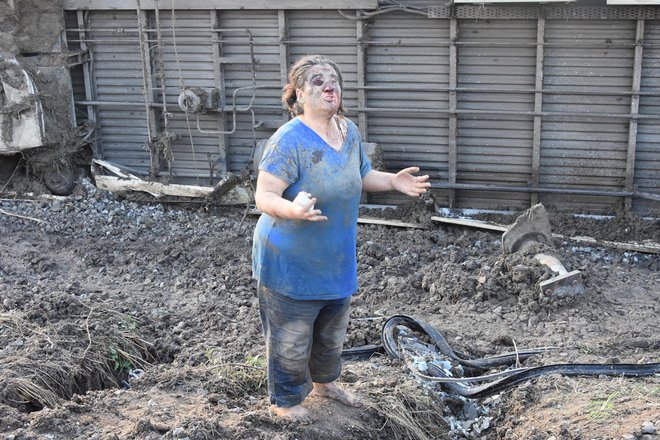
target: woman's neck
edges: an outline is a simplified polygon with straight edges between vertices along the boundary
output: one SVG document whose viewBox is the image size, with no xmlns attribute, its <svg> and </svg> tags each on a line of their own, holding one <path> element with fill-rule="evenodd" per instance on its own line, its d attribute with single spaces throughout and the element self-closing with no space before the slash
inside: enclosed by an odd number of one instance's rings
<svg viewBox="0 0 660 440">
<path fill-rule="evenodd" d="M 318 130 L 324 133 L 331 129 L 332 129 L 333 119 L 333 115 L 323 114 L 312 114 L 308 112 L 298 116 L 298 118 L 311 128 L 315 130 Z"/>
<path fill-rule="evenodd" d="M 298 116 L 300 120 L 318 134 L 322 138 L 333 148 L 337 150 L 341 149 L 344 140 L 344 136 L 334 115 L 314 115 L 306 113 Z"/>
</svg>

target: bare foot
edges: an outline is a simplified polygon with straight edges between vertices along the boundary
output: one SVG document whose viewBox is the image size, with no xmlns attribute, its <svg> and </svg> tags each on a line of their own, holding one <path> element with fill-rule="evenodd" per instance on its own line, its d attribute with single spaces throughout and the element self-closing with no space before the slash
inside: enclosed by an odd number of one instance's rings
<svg viewBox="0 0 660 440">
<path fill-rule="evenodd" d="M 324 384 L 320 383 L 314 383 L 312 394 L 332 399 L 349 406 L 357 408 L 362 407 L 362 402 L 354 395 L 350 392 L 340 387 L 333 382 Z"/>
<path fill-rule="evenodd" d="M 286 408 L 284 407 L 278 407 L 273 404 L 270 408 L 272 412 L 276 415 L 280 417 L 287 418 L 293 422 L 304 423 L 310 423 L 313 421 L 310 411 L 300 405 L 295 406 Z"/>
</svg>

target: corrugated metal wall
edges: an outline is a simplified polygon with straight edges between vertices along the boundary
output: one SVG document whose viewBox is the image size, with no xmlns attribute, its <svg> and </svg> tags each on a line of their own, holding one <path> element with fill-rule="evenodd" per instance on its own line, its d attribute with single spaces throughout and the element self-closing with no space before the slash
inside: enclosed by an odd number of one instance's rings
<svg viewBox="0 0 660 440">
<path fill-rule="evenodd" d="M 458 54 L 458 86 L 462 91 L 458 93 L 458 109 L 467 111 L 458 115 L 457 182 L 469 184 L 511 185 L 526 186 L 531 180 L 531 168 L 533 125 L 532 117 L 516 113 L 534 111 L 534 93 L 530 93 L 535 83 L 536 44 L 537 24 L 535 20 L 496 20 L 484 22 L 472 20 L 460 20 L 459 25 Z M 524 209 L 529 206 L 529 196 L 519 193 L 461 191 L 457 195 L 460 207 L 481 206 L 488 209 L 509 208 Z"/>
<path fill-rule="evenodd" d="M 178 135 L 171 143 L 168 155 L 171 159 L 171 175 L 176 181 L 206 185 L 213 185 L 224 172 L 224 153 L 217 134 L 202 133 L 197 129 L 197 125 L 205 132 L 218 132 L 221 128 L 217 114 L 209 113 L 198 115 L 188 115 L 178 106 L 178 96 L 184 87 L 200 88 L 208 92 L 219 84 L 214 75 L 214 65 L 217 61 L 213 49 L 217 37 L 213 31 L 213 13 L 209 11 L 176 11 L 174 15 L 169 11 L 161 11 L 159 17 L 161 29 L 161 40 L 159 44 L 157 32 L 153 31 L 149 32 L 149 41 L 154 60 L 154 99 L 162 104 L 162 84 L 164 79 L 167 114 L 167 129 Z M 164 131 L 166 123 L 161 110 L 158 126 Z M 163 169 L 169 172 L 170 168 L 167 160 L 163 160 Z M 155 21 L 152 17 L 149 28 L 155 29 Z M 165 75 L 160 75 L 160 65 L 161 61 Z M 159 60 L 161 52 L 162 47 L 162 61 Z"/>
<path fill-rule="evenodd" d="M 250 164 L 256 140 L 269 137 L 284 120 L 280 107 L 279 92 L 282 86 L 280 76 L 279 33 L 278 11 L 251 10 L 253 11 L 220 11 L 220 27 L 223 31 L 219 35 L 221 40 L 222 62 L 222 71 L 224 76 L 225 102 L 227 106 L 233 106 L 233 94 L 236 89 L 258 85 L 266 88 L 241 90 L 236 93 L 236 103 L 242 108 L 246 108 L 253 101 L 255 116 L 254 121 L 250 112 L 240 112 L 236 114 L 236 132 L 226 136 L 228 148 L 227 153 L 228 159 L 227 168 L 232 171 L 240 171 Z M 226 131 L 231 131 L 234 127 L 232 114 L 230 110 L 226 118 Z"/>
<path fill-rule="evenodd" d="M 638 123 L 636 154 L 635 166 L 634 170 L 636 187 L 641 191 L 658 194 L 660 190 L 660 120 L 641 119 Z M 639 114 L 660 115 L 660 21 L 653 20 L 645 22 L 645 30 L 644 39 L 645 45 L 641 81 Z M 641 212 L 649 212 L 654 208 L 657 212 L 658 203 L 647 200 L 638 200 L 635 207 Z"/>
<path fill-rule="evenodd" d="M 402 13 L 393 13 L 380 16 L 367 25 L 367 37 L 371 43 L 366 48 L 366 105 L 374 110 L 368 113 L 367 120 L 368 127 L 367 134 L 369 142 L 376 142 L 382 147 L 388 169 L 398 170 L 415 164 L 438 179 L 446 179 L 448 174 L 448 120 L 447 116 L 449 77 L 449 21 L 430 20 L 420 16 Z"/>
<path fill-rule="evenodd" d="M 541 185 L 552 187 L 596 189 L 616 191 L 624 186 L 628 135 L 636 22 L 632 20 L 609 20 L 599 21 L 577 20 L 547 20 L 545 38 L 547 44 L 544 63 L 544 88 L 549 91 L 543 96 L 543 109 L 548 112 L 566 114 L 565 116 L 544 117 L 542 129 L 541 172 Z M 568 201 L 574 209 L 600 210 L 617 202 L 613 199 L 574 196 Z M 553 195 L 546 195 L 540 199 L 547 204 L 560 205 L 566 198 Z M 591 117 L 592 114 L 604 114 L 609 116 Z"/>
<path fill-rule="evenodd" d="M 305 54 L 321 53 L 337 61 L 343 69 L 345 106 L 368 140 L 383 147 L 386 168 L 393 171 L 417 164 L 438 183 L 617 191 L 638 190 L 657 194 L 660 190 L 660 54 L 660 14 L 656 9 L 636 7 L 621 9 L 555 7 L 535 8 L 457 6 L 455 12 L 443 7 L 428 8 L 428 16 L 395 11 L 361 20 L 350 19 L 333 10 L 191 10 L 161 11 L 158 17 L 162 38 L 157 40 L 155 11 L 142 11 L 146 20 L 156 131 L 171 130 L 179 136 L 172 144 L 172 179 L 185 183 L 212 184 L 226 171 L 238 172 L 249 167 L 256 142 L 271 135 L 286 118 L 279 97 L 289 64 Z M 147 142 L 147 113 L 142 106 L 144 92 L 136 11 L 90 11 L 87 34 L 91 51 L 103 158 L 147 172 L 150 164 Z M 556 208 L 570 211 L 613 212 L 625 199 L 616 197 L 498 191 L 436 190 L 436 202 L 457 207 L 491 209 L 524 209 L 537 200 Z M 220 91 L 219 111 L 187 116 L 179 108 L 176 99 L 184 86 Z M 635 198 L 633 208 L 640 214 L 657 210 L 657 203 Z M 635 111 L 635 75 L 641 75 L 639 117 L 630 117 Z M 381 204 L 403 200 L 391 193 L 370 199 Z M 161 80 L 164 75 L 168 119 L 163 118 Z M 102 104 L 108 101 L 126 101 L 136 104 L 122 109 Z M 644 26 L 643 46 L 635 45 L 638 26 Z M 237 88 L 237 114 L 233 124 L 232 97 Z M 67 27 L 76 23 L 75 12 L 68 13 Z M 168 175 L 168 165 L 161 161 L 161 174 Z M 641 71 L 635 72 L 636 53 L 640 63 Z"/>
<path fill-rule="evenodd" d="M 89 24 L 88 37 L 93 59 L 92 70 L 96 98 L 100 101 L 115 103 L 128 102 L 143 102 L 144 96 L 143 77 L 139 45 L 137 41 L 137 14 L 133 11 L 95 11 L 89 15 Z M 104 159 L 128 166 L 146 173 L 150 165 L 150 155 L 145 146 L 148 140 L 146 108 L 137 106 L 107 105 L 98 108 L 97 144 Z"/>
</svg>

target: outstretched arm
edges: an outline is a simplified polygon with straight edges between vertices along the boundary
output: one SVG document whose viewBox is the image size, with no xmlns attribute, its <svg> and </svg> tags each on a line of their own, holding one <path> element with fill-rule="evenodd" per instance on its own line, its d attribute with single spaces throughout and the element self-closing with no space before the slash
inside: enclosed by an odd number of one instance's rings
<svg viewBox="0 0 660 440">
<path fill-rule="evenodd" d="M 379 192 L 395 190 L 412 197 L 417 197 L 421 194 L 426 192 L 430 184 L 428 181 L 429 175 L 419 176 L 415 176 L 412 174 L 419 172 L 419 167 L 410 167 L 400 171 L 396 174 L 372 170 L 368 172 L 362 180 L 362 189 L 366 192 Z"/>
</svg>

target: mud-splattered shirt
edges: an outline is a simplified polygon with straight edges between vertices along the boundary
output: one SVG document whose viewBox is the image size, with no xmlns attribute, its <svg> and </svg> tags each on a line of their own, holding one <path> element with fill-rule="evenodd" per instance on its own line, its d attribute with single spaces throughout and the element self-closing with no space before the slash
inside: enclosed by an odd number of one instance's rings
<svg viewBox="0 0 660 440">
<path fill-rule="evenodd" d="M 362 187 L 362 178 L 372 169 L 364 150 L 357 127 L 350 120 L 344 143 L 339 151 L 332 148 L 315 132 L 296 117 L 282 126 L 268 141 L 259 168 L 282 179 L 290 184 L 283 194 L 284 199 L 293 200 L 300 191 L 307 191 L 317 198 L 316 208 L 321 210 L 328 220 L 316 222 L 277 219 L 263 213 L 255 228 L 253 246 L 253 277 L 267 287 L 281 294 L 297 299 L 339 299 L 354 294 L 357 290 L 356 241 L 357 220 Z"/>
</svg>

